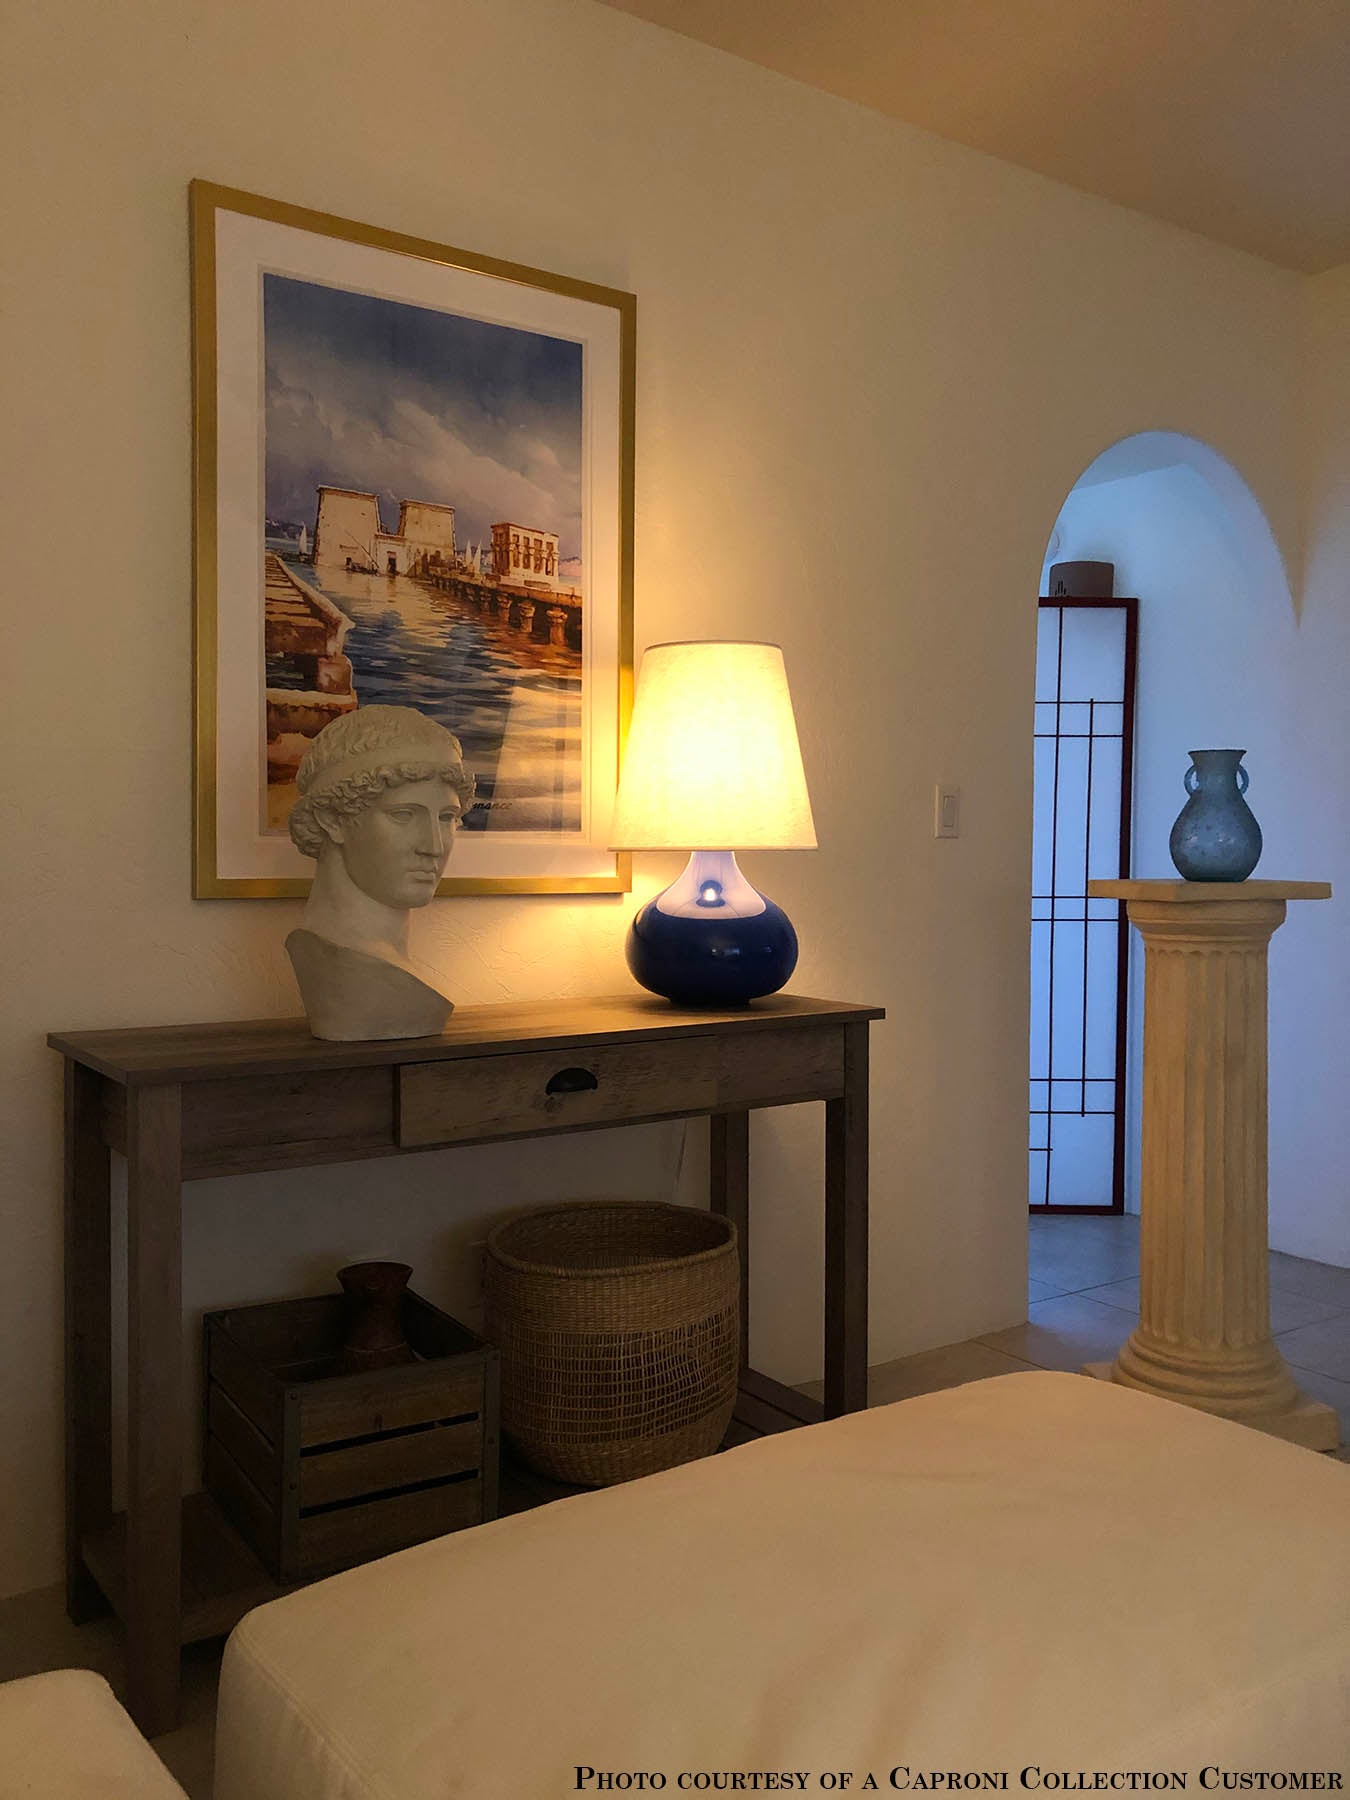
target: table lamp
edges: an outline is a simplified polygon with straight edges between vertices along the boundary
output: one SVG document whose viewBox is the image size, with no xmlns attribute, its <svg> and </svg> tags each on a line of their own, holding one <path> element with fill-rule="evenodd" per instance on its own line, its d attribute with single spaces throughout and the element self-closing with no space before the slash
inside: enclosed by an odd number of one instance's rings
<svg viewBox="0 0 1350 1800">
<path fill-rule="evenodd" d="M 639 984 L 681 1006 L 719 1008 L 742 1004 L 781 989 L 797 964 L 798 940 L 786 913 L 751 886 L 737 866 L 736 850 L 817 846 L 781 648 L 764 643 L 701 640 L 650 646 L 641 665 L 611 834 L 615 849 L 688 849 L 691 858 L 679 878 L 635 915 L 626 948 L 628 965 Z"/>
</svg>

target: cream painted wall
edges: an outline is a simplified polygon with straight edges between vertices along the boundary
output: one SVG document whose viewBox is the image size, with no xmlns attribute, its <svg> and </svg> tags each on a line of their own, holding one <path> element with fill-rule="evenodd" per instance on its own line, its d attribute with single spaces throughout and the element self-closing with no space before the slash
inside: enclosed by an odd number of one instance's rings
<svg viewBox="0 0 1350 1800">
<path fill-rule="evenodd" d="M 1350 903 L 1350 269 L 1350 264 L 1307 280 L 1304 295 L 1305 352 L 1301 422 L 1307 456 L 1305 577 L 1300 596 L 1301 677 L 1291 733 L 1291 806 L 1300 822 L 1303 867 L 1315 867 L 1332 881 L 1337 901 L 1306 908 L 1295 969 L 1333 972 L 1324 989 L 1306 1007 L 1277 1006 L 1272 995 L 1271 1042 L 1272 1113 L 1278 1105 L 1289 1125 L 1288 1156 L 1300 1193 L 1298 1238 L 1284 1246 L 1321 1260 L 1350 1264 L 1350 1010 L 1347 1006 L 1347 907 Z"/>
<path fill-rule="evenodd" d="M 46 1029 L 285 1014 L 297 1006 L 279 945 L 299 906 L 189 898 L 189 417 L 186 183 L 194 174 L 639 293 L 637 639 L 726 634 L 780 639 L 792 675 L 822 849 L 749 861 L 801 931 L 800 990 L 885 1003 L 874 1054 L 873 1360 L 997 1328 L 1023 1317 L 1030 748 L 1035 586 L 1048 529 L 1077 473 L 1114 438 L 1162 424 L 1202 436 L 1241 467 L 1283 537 L 1293 534 L 1297 277 L 957 148 L 582 0 L 392 0 L 379 19 L 314 0 L 217 6 L 157 0 L 51 9 L 9 0 L 3 99 L 7 512 L 24 527 L 6 542 L 3 1081 L 0 1300 L 0 1591 L 55 1579 L 60 1528 L 59 1071 L 41 1041 Z M 662 1127 L 626 1141 L 620 1134 L 194 1187 L 186 1198 L 186 1294 L 193 1309 L 321 1285 L 339 1260 L 381 1247 L 407 1254 L 429 1294 L 464 1294 L 463 1247 L 501 1207 L 555 1194 L 672 1190 L 680 1133 Z M 621 988 L 626 899 L 438 902 L 429 929 L 433 952 L 465 1002 Z M 756 1121 L 756 1358 L 773 1373 L 802 1380 L 819 1369 L 817 1124 L 794 1114 Z M 372 33 L 423 47 L 385 98 L 369 91 Z M 939 778 L 963 788 L 963 838 L 933 842 L 930 794 Z M 520 105 L 498 79 L 525 47 L 533 87 Z M 704 1141 L 694 1130 L 680 1190 L 692 1198 Z M 675 869 L 656 857 L 639 860 L 642 894 Z"/>
</svg>

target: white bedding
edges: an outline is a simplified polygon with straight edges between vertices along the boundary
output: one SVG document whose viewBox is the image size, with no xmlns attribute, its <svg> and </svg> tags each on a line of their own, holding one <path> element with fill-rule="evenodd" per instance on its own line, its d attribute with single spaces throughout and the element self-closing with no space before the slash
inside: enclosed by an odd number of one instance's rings
<svg viewBox="0 0 1350 1800">
<path fill-rule="evenodd" d="M 1178 1771 L 1198 1793 L 1201 1771 L 1334 1771 L 1350 1786 L 1350 1467 L 1186 1408 L 1078 1376 L 1033 1372 L 985 1381 L 767 1439 L 677 1470 L 455 1534 L 336 1577 L 252 1613 L 232 1635 L 221 1674 L 216 1800 L 534 1800 L 603 1789 L 575 1772 L 659 1771 L 673 1794 L 681 1774 L 802 1772 L 815 1793 L 823 1773 L 850 1771 L 856 1793 L 870 1770 L 881 1792 L 932 1771 L 1004 1773 L 1013 1793 L 1060 1772 Z"/>
<path fill-rule="evenodd" d="M 184 1793 L 116 1699 L 106 1679 L 87 1669 L 61 1669 L 0 1683 L 0 1800 L 187 1800 Z"/>
</svg>

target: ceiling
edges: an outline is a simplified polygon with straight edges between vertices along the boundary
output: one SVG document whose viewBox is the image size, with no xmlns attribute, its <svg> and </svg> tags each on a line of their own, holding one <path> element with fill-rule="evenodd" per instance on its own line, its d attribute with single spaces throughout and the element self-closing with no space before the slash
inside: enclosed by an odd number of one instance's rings
<svg viewBox="0 0 1350 1800">
<path fill-rule="evenodd" d="M 956 141 L 1295 269 L 1312 273 L 1350 260 L 1350 0 L 604 0 L 611 6 Z"/>
</svg>

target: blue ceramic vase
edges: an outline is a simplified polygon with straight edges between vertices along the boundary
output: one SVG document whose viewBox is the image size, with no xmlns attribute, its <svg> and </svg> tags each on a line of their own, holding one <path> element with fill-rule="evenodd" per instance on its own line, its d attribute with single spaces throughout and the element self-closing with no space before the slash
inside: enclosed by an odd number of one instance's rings
<svg viewBox="0 0 1350 1800">
<path fill-rule="evenodd" d="M 1191 750 L 1192 767 L 1186 771 L 1185 786 L 1189 797 L 1172 828 L 1168 846 L 1175 866 L 1187 881 L 1236 882 L 1248 878 L 1262 854 L 1262 833 L 1244 798 L 1248 785 L 1248 772 L 1240 766 L 1245 751 L 1238 749 Z"/>
<path fill-rule="evenodd" d="M 679 879 L 636 914 L 627 941 L 627 965 L 640 985 L 682 1007 L 719 1009 L 739 1006 L 779 990 L 792 974 L 797 961 L 799 940 L 784 911 L 752 887 L 739 868 L 733 852 L 695 850 Z"/>
</svg>

